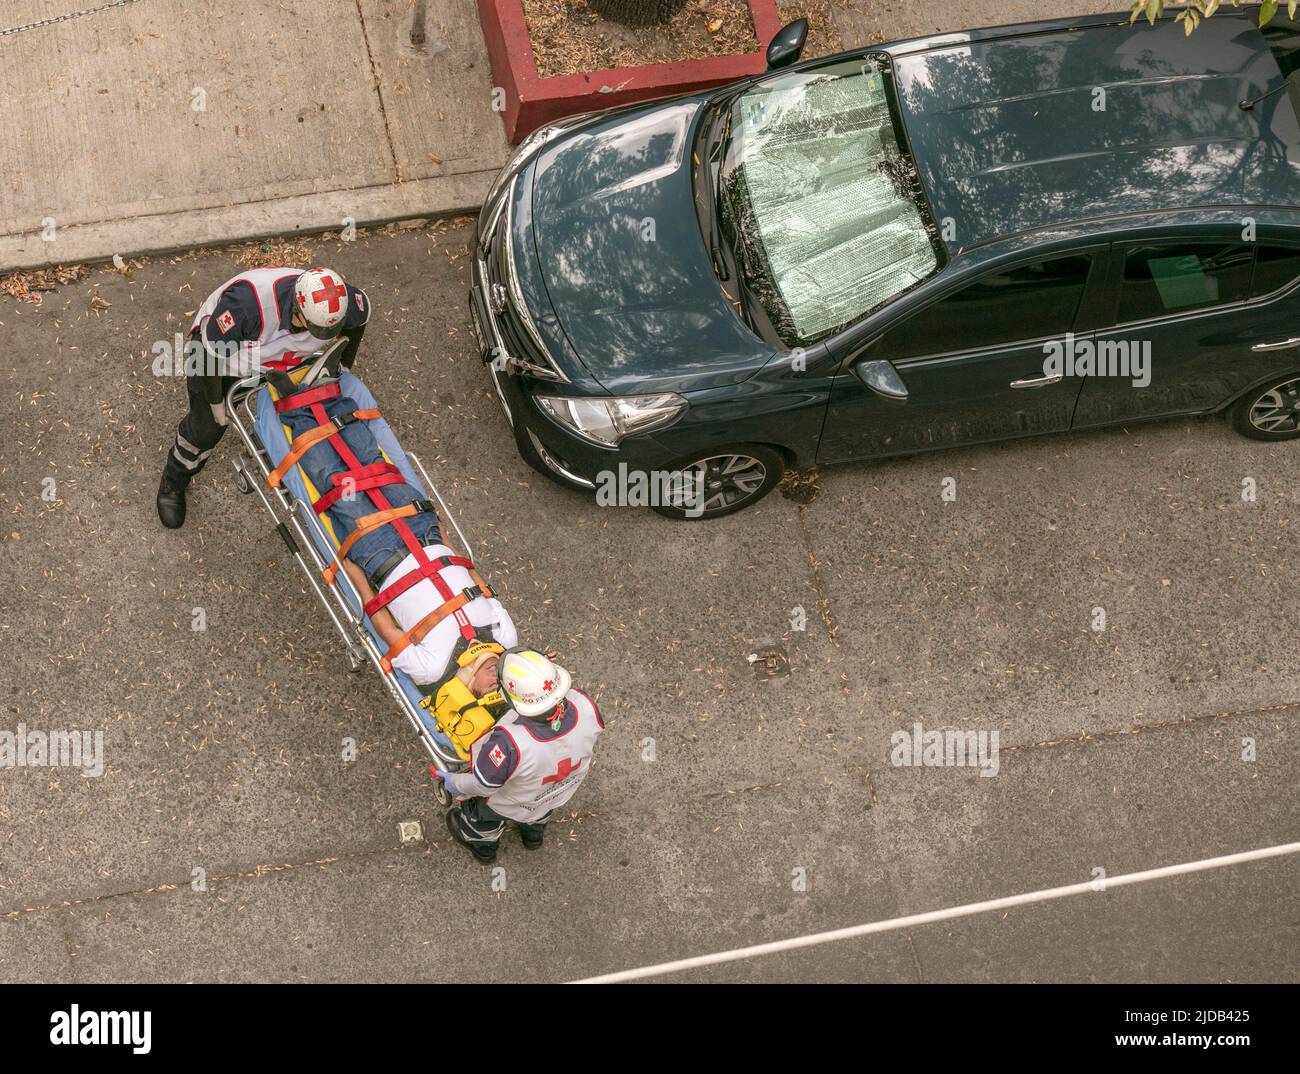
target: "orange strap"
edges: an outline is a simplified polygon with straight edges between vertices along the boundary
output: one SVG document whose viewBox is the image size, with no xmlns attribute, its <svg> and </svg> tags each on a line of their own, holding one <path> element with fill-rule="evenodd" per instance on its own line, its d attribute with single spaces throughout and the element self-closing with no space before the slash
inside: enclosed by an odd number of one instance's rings
<svg viewBox="0 0 1300 1074">
<path fill-rule="evenodd" d="M 342 560 L 358 540 L 371 530 L 399 518 L 411 517 L 417 513 L 417 505 L 409 504 L 401 507 L 385 509 L 362 517 L 357 522 L 355 528 L 347 537 L 337 551 L 337 559 Z M 325 584 L 333 584 L 338 570 L 338 562 L 329 564 L 322 573 Z"/>
<path fill-rule="evenodd" d="M 315 445 L 341 432 L 341 427 L 331 421 L 301 434 L 292 441 L 289 452 L 269 475 L 268 482 L 270 487 L 275 488 L 279 486 L 286 473 Z M 377 419 L 381 416 L 379 409 L 364 409 L 353 412 L 352 417 L 358 420 L 370 420 Z"/>
<path fill-rule="evenodd" d="M 418 644 L 439 622 L 463 608 L 470 600 L 468 592 L 462 592 L 429 613 L 411 629 L 394 642 L 380 662 L 382 668 L 387 674 L 392 672 L 392 661 L 411 644 Z M 485 587 L 482 595 L 491 596 Z"/>
</svg>

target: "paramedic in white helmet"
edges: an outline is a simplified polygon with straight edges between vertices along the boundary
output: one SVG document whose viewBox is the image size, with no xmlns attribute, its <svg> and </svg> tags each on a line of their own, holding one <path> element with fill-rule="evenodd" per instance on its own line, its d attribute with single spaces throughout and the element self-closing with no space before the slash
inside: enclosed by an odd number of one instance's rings
<svg viewBox="0 0 1300 1074">
<path fill-rule="evenodd" d="M 157 497 L 159 518 L 167 528 L 178 528 L 185 522 L 187 485 L 199 473 L 226 430 L 225 393 L 233 382 L 260 369 L 288 370 L 341 334 L 348 340 L 340 355 L 343 367 L 351 368 L 371 311 L 367 296 L 332 269 L 259 268 L 239 274 L 218 287 L 198 308 L 191 326 L 190 339 L 201 348 L 202 370 L 186 377 L 189 410 L 181 422 L 164 469 Z"/>
<path fill-rule="evenodd" d="M 512 709 L 472 745 L 470 771 L 456 775 L 436 770 L 434 774 L 460 802 L 447 813 L 448 832 L 481 863 L 493 863 L 507 821 L 516 826 L 525 849 L 541 848 L 546 824 L 556 810 L 568 803 L 590 771 L 593 749 L 605 725 L 594 701 L 572 687 L 570 674 L 541 652 L 520 648 L 504 653 L 497 665 L 499 687 Z"/>
</svg>

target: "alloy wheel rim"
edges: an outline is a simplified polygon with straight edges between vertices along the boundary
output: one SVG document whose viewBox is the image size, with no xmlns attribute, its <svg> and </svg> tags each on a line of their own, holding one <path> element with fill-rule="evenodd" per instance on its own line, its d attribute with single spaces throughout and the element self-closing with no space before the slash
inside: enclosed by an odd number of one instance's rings
<svg viewBox="0 0 1300 1074">
<path fill-rule="evenodd" d="M 1265 392 L 1252 404 L 1249 414 L 1249 420 L 1254 427 L 1265 432 L 1292 432 L 1300 428 L 1300 376 L 1274 386 Z"/>
<path fill-rule="evenodd" d="M 673 506 L 681 509 L 694 508 L 699 501 L 695 499 L 696 489 L 703 498 L 702 514 L 709 514 L 735 506 L 754 496 L 762 487 L 767 477 L 767 468 L 761 461 L 751 456 L 739 453 L 733 453 L 704 458 L 683 468 L 681 484 L 673 500 Z"/>
</svg>

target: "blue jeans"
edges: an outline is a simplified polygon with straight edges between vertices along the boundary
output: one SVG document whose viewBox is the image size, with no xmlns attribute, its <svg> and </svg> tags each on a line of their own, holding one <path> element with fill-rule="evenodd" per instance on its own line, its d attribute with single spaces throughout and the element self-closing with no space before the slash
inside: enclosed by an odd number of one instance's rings
<svg viewBox="0 0 1300 1074">
<path fill-rule="evenodd" d="M 370 576 L 398 551 L 405 554 L 408 550 L 391 523 L 366 532 L 349 550 L 348 557 Z M 342 458 L 327 440 L 314 445 L 298 463 L 321 495 L 334 488 L 333 475 L 348 472 Z M 355 529 L 358 519 L 381 510 L 365 490 L 342 495 L 326 510 L 340 543 Z M 356 421 L 345 426 L 340 435 L 361 466 L 384 462 L 384 457 L 366 422 Z M 403 520 L 421 545 L 440 543 L 441 537 L 436 514 L 423 512 Z M 400 507 L 424 498 L 416 488 L 405 481 L 382 486 L 377 489 L 392 507 Z M 286 412 L 279 417 L 289 427 L 294 438 L 318 425 L 310 406 Z M 321 404 L 330 417 L 350 414 L 359 408 L 357 402 L 344 394 Z"/>
</svg>

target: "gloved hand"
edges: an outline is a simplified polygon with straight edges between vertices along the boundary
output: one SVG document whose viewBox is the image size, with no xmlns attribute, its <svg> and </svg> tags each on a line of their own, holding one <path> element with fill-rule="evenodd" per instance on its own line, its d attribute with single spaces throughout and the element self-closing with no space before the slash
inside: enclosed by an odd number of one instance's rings
<svg viewBox="0 0 1300 1074">
<path fill-rule="evenodd" d="M 452 785 L 450 785 L 448 781 L 454 774 L 440 770 L 435 767 L 431 767 L 430 772 L 433 777 L 442 784 L 447 793 L 455 801 L 464 801 L 463 796 L 457 795 Z"/>
</svg>

